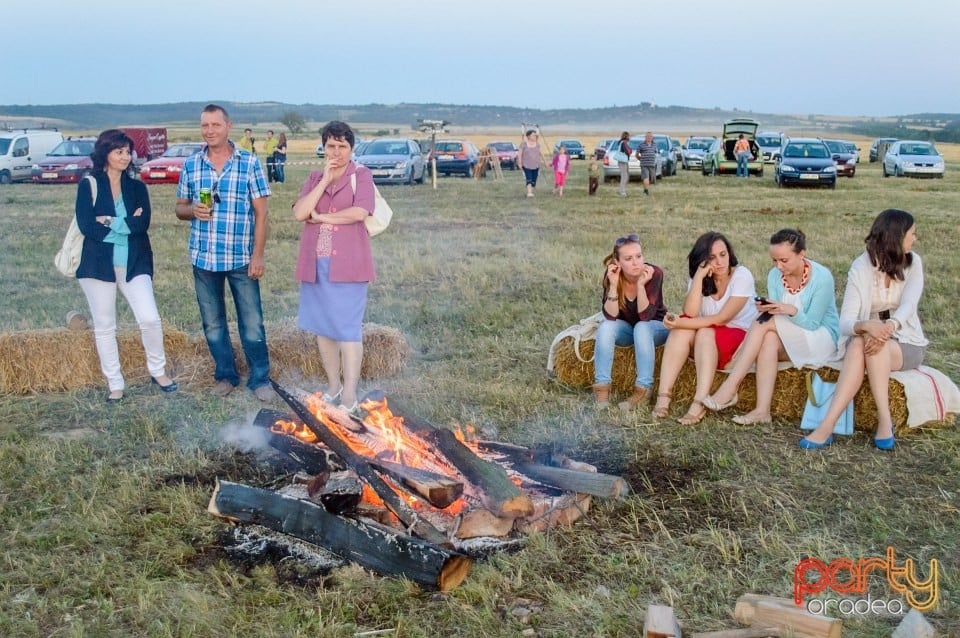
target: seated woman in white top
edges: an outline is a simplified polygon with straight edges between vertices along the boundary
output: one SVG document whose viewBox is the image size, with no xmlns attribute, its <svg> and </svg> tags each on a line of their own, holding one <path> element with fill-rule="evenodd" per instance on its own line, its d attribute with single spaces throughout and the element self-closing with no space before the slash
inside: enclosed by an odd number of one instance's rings
<svg viewBox="0 0 960 638">
<path fill-rule="evenodd" d="M 707 411 L 700 401 L 710 393 L 716 370 L 725 368 L 741 344 L 751 324 L 758 314 L 755 304 L 750 303 L 755 295 L 754 275 L 744 266 L 739 265 L 734 250 L 725 236 L 717 232 L 707 232 L 699 237 L 688 255 L 689 281 L 682 314 L 678 317 L 668 313 L 663 322 L 670 331 L 663 352 L 657 402 L 652 414 L 660 419 L 668 415 L 673 387 L 684 364 L 692 351 L 697 372 L 695 396 L 685 415 L 679 419 L 680 424 L 689 425 L 702 421 Z"/>
<path fill-rule="evenodd" d="M 889 209 L 878 214 L 866 239 L 866 250 L 851 265 L 841 307 L 839 324 L 841 336 L 839 349 L 843 362 L 834 396 L 822 423 L 799 443 L 803 449 L 820 449 L 833 443 L 832 431 L 838 418 L 859 389 L 866 373 L 878 413 L 878 420 L 874 443 L 879 450 L 892 450 L 895 445 L 892 419 L 889 406 L 888 385 L 891 371 L 914 369 L 922 363 L 928 341 L 924 336 L 918 314 L 918 306 L 924 283 L 922 263 L 918 254 L 911 252 L 916 239 L 916 230 L 913 216 L 903 210 Z"/>
</svg>

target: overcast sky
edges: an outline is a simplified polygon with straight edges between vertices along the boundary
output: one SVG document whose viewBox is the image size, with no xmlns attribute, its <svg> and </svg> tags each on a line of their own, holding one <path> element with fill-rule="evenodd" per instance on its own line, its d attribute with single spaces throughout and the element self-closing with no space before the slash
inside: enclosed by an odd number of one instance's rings
<svg viewBox="0 0 960 638">
<path fill-rule="evenodd" d="M 214 2 L 210 0 L 49 0 L 3 3 L 0 104 L 151 103 L 218 100 L 329 104 L 428 102 L 550 108 L 628 105 L 650 100 L 660 106 L 720 107 L 771 113 L 854 115 L 891 115 L 924 112 L 960 112 L 960 4 L 957 0 L 905 1 L 659 0 L 407 0 L 291 0 Z"/>
</svg>

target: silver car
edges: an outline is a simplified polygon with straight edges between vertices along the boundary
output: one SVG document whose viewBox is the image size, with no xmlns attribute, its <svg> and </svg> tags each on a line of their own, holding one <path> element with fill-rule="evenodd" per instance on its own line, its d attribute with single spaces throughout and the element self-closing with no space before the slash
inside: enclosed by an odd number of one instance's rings
<svg viewBox="0 0 960 638">
<path fill-rule="evenodd" d="M 684 170 L 698 169 L 702 167 L 704 155 L 716 138 L 712 137 L 688 137 L 681 148 L 681 163 Z"/>
<path fill-rule="evenodd" d="M 603 181 L 619 179 L 619 171 L 618 162 L 614 161 L 611 156 L 618 150 L 620 143 L 620 139 L 615 139 L 608 144 L 605 150 L 603 160 Z M 629 157 L 628 168 L 630 179 L 641 177 L 641 167 L 640 162 L 635 153 L 637 148 L 645 140 L 641 135 L 630 140 L 629 144 L 632 152 Z M 658 152 L 656 161 L 655 176 L 658 179 L 663 177 L 665 157 Z"/>
<path fill-rule="evenodd" d="M 370 169 L 375 183 L 423 183 L 424 179 L 425 164 L 419 144 L 411 139 L 380 139 L 371 141 L 358 151 L 356 161 Z"/>
<path fill-rule="evenodd" d="M 945 164 L 943 158 L 932 143 L 924 141 L 906 140 L 901 140 L 893 143 L 887 151 L 883 159 L 882 171 L 884 178 L 893 175 L 899 177 L 905 176 L 942 178 L 944 176 Z"/>
<path fill-rule="evenodd" d="M 764 163 L 776 163 L 784 138 L 783 132 L 759 132 L 756 137 L 756 141 L 760 151 L 760 155 Z"/>
</svg>

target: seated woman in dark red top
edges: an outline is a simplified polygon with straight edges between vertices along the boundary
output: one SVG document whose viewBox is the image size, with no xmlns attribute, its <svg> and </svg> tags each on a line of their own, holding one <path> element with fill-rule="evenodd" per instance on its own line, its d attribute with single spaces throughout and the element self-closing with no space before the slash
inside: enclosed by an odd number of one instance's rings
<svg viewBox="0 0 960 638">
<path fill-rule="evenodd" d="M 595 382 L 593 388 L 598 407 L 608 407 L 614 351 L 615 346 L 634 345 L 637 373 L 633 394 L 618 405 L 623 410 L 631 410 L 648 401 L 652 393 L 655 348 L 665 342 L 669 332 L 662 323 L 667 310 L 663 302 L 662 288 L 663 272 L 660 268 L 645 262 L 638 235 L 632 234 L 616 239 L 612 252 L 604 260 L 605 272 L 602 284 L 603 289 L 602 310 L 605 319 L 597 329 L 595 345 Z"/>
</svg>

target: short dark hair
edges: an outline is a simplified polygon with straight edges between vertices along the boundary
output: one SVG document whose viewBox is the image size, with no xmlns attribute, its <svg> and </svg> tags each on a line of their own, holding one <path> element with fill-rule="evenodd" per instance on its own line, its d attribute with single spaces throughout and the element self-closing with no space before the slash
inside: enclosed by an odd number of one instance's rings
<svg viewBox="0 0 960 638">
<path fill-rule="evenodd" d="M 93 172 L 104 172 L 107 162 L 107 157 L 113 150 L 126 147 L 132 154 L 134 146 L 132 139 L 119 129 L 109 129 L 102 132 L 98 137 L 93 150 L 90 156 L 93 164 Z"/>
<path fill-rule="evenodd" d="M 210 103 L 205 106 L 202 110 L 202 113 L 209 113 L 220 112 L 223 114 L 225 121 L 230 121 L 229 115 L 226 109 L 218 104 Z"/>
<path fill-rule="evenodd" d="M 693 278 L 697 270 L 703 262 L 709 261 L 713 244 L 721 240 L 725 245 L 729 258 L 729 267 L 735 267 L 739 263 L 732 246 L 728 239 L 720 232 L 710 231 L 699 236 L 688 254 L 688 264 L 689 276 Z M 718 290 L 715 282 L 712 276 L 703 278 L 702 285 L 702 296 L 714 295 Z"/>
<path fill-rule="evenodd" d="M 249 132 L 252 133 L 252 129 L 250 128 L 245 128 L 244 131 L 245 133 Z"/>
<path fill-rule="evenodd" d="M 772 235 L 770 239 L 770 245 L 775 245 L 785 243 L 790 245 L 794 253 L 799 253 L 806 250 L 806 238 L 804 233 L 798 229 L 781 229 Z"/>
<path fill-rule="evenodd" d="M 274 134 L 274 131 L 272 130 L 268 130 L 267 133 L 270 134 Z"/>
<path fill-rule="evenodd" d="M 536 130 L 534 129 L 529 129 L 525 131 L 525 136 L 528 137 L 531 135 L 536 134 Z"/>
<path fill-rule="evenodd" d="M 915 222 L 913 216 L 908 212 L 897 209 L 888 209 L 881 212 L 874 221 L 868 235 L 865 239 L 866 250 L 871 260 L 871 264 L 893 279 L 905 280 L 904 268 L 912 264 L 912 254 L 903 252 L 903 239 L 907 232 L 913 227 Z"/>
<path fill-rule="evenodd" d="M 321 140 L 324 146 L 330 137 L 339 140 L 346 141 L 352 149 L 355 144 L 355 136 L 351 127 L 344 122 L 335 120 L 327 123 L 321 131 Z"/>
<path fill-rule="evenodd" d="M 620 136 L 620 140 L 626 140 L 630 138 L 630 136 L 629 132 L 625 131 L 623 131 Z"/>
</svg>

